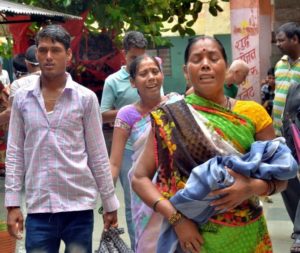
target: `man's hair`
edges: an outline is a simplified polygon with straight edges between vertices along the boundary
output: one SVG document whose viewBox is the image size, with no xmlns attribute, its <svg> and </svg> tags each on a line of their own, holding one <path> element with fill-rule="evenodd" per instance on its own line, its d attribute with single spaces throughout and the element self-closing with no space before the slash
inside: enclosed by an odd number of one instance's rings
<svg viewBox="0 0 300 253">
<path fill-rule="evenodd" d="M 238 60 L 234 60 L 231 64 L 228 70 L 229 71 L 238 71 L 236 70 L 240 71 L 241 70 L 248 74 L 249 70 L 249 68 L 248 64 L 244 61 L 240 59 L 236 59 Z"/>
<path fill-rule="evenodd" d="M 130 31 L 126 33 L 124 38 L 123 41 L 123 47 L 126 53 L 127 52 L 132 48 L 134 48 L 145 49 L 147 46 L 147 41 L 143 34 L 141 32 L 135 31 Z"/>
<path fill-rule="evenodd" d="M 27 67 L 25 61 L 25 54 L 21 53 L 14 56 L 12 62 L 15 74 L 17 78 L 18 78 L 27 74 L 28 72 Z"/>
<path fill-rule="evenodd" d="M 45 38 L 49 38 L 54 42 L 58 42 L 63 44 L 66 50 L 70 48 L 71 37 L 70 35 L 62 26 L 58 25 L 48 25 L 38 32 L 35 39 L 36 45 L 37 47 L 38 45 L 40 40 Z"/>
<path fill-rule="evenodd" d="M 37 60 L 35 55 L 36 53 L 37 48 L 36 45 L 31 45 L 31 46 L 27 48 L 25 55 L 25 60 L 30 64 L 34 66 L 38 66 L 39 64 L 39 62 Z"/>
<path fill-rule="evenodd" d="M 267 75 L 271 75 L 274 76 L 275 75 L 275 71 L 274 67 L 272 67 L 268 69 L 267 74 Z"/>
<path fill-rule="evenodd" d="M 295 36 L 297 36 L 299 44 L 300 42 L 300 27 L 298 23 L 294 22 L 289 22 L 282 25 L 277 29 L 276 33 L 283 32 L 286 36 L 286 37 L 290 39 L 294 37 Z"/>
</svg>

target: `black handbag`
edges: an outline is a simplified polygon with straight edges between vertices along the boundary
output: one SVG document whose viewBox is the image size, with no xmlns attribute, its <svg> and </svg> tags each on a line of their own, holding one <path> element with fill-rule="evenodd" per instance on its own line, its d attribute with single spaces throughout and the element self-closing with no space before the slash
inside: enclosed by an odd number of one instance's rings
<svg viewBox="0 0 300 253">
<path fill-rule="evenodd" d="M 104 231 L 102 234 L 99 247 L 95 252 L 96 253 L 134 253 L 134 251 L 127 246 L 120 236 L 120 235 L 124 233 L 124 229 L 122 228 L 111 228 L 107 231 Z"/>
</svg>

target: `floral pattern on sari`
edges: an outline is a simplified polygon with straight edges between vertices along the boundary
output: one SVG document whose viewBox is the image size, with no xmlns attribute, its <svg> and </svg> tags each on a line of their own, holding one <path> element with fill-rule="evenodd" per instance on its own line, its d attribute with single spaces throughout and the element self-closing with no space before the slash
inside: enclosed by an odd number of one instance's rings
<svg viewBox="0 0 300 253">
<path fill-rule="evenodd" d="M 184 101 L 178 101 L 172 104 L 162 106 L 151 113 L 153 127 L 155 135 L 156 160 L 158 168 L 158 173 L 156 183 L 157 187 L 163 196 L 167 198 L 171 197 L 179 190 L 183 188 L 187 180 L 192 169 L 198 165 L 203 163 L 216 155 L 223 155 L 212 148 L 210 142 L 205 134 L 197 132 L 199 127 L 190 110 L 185 109 L 190 104 L 202 116 L 208 120 L 204 122 L 208 132 L 216 134 L 242 153 L 246 152 L 254 141 L 255 127 L 249 118 L 237 114 L 192 94 L 186 98 L 187 105 Z M 243 231 L 248 227 L 255 226 L 258 231 L 262 234 L 251 246 L 257 248 L 252 252 L 272 252 L 272 245 L 268 233 L 267 228 L 264 224 L 264 218 L 262 215 L 262 209 L 256 196 L 245 201 L 233 210 L 218 214 L 210 218 L 209 222 L 204 225 L 208 230 L 203 234 L 205 239 L 206 233 L 217 233 L 221 235 L 217 240 L 223 240 L 224 230 L 235 227 L 239 229 L 230 232 L 236 236 L 240 235 L 239 228 Z M 201 252 L 213 252 L 209 250 L 205 251 L 205 244 Z M 208 249 L 211 245 L 207 242 Z M 217 230 L 214 232 L 210 229 Z M 187 132 L 191 132 L 190 136 Z"/>
</svg>

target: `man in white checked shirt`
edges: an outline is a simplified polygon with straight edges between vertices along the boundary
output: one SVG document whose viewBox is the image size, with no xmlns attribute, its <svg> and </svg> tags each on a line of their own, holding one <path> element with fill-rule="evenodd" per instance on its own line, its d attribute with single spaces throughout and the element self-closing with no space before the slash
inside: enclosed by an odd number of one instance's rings
<svg viewBox="0 0 300 253">
<path fill-rule="evenodd" d="M 67 62 L 71 60 L 72 54 L 70 47 L 70 36 L 61 26 L 50 25 L 38 32 L 36 39 L 37 51 L 36 56 L 41 68 L 41 76 L 29 86 L 18 90 L 14 98 L 11 115 L 7 151 L 5 189 L 5 205 L 8 210 L 8 228 L 11 235 L 20 239 L 23 228 L 23 216 L 20 208 L 22 187 L 25 182 L 27 214 L 26 223 L 26 252 L 34 252 L 53 253 L 58 252 L 61 239 L 66 243 L 66 252 L 92 253 L 93 212 L 99 191 L 105 212 L 104 217 L 104 225 L 106 229 L 117 224 L 117 210 L 120 205 L 115 194 L 106 147 L 102 131 L 102 121 L 97 98 L 93 92 L 73 81 L 70 75 L 66 71 Z"/>
</svg>

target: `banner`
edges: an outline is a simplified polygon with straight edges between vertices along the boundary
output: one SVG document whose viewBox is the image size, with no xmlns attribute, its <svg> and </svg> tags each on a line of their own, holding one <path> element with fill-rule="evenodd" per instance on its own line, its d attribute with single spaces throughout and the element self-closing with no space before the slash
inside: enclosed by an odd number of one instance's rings
<svg viewBox="0 0 300 253">
<path fill-rule="evenodd" d="M 266 6 L 260 6 L 259 1 L 257 0 L 245 0 L 243 1 L 233 0 L 230 1 L 231 9 L 231 37 L 233 60 L 240 59 L 246 62 L 249 66 L 250 70 L 245 82 L 240 85 L 237 99 L 246 100 L 254 100 L 260 103 L 261 99 L 261 81 L 266 75 L 267 70 L 269 67 L 271 51 L 271 12 L 265 11 L 267 9 L 271 9 L 270 3 Z M 263 41 L 260 39 L 264 37 Z"/>
<path fill-rule="evenodd" d="M 240 59 L 246 62 L 249 66 L 250 70 L 245 82 L 240 85 L 238 94 L 237 98 L 243 100 L 253 100 L 260 101 L 260 85 L 255 85 L 260 83 L 259 62 L 259 46 L 258 23 L 258 8 L 244 8 L 242 9 L 235 9 L 231 10 L 232 30 L 232 46 L 233 60 Z"/>
</svg>

